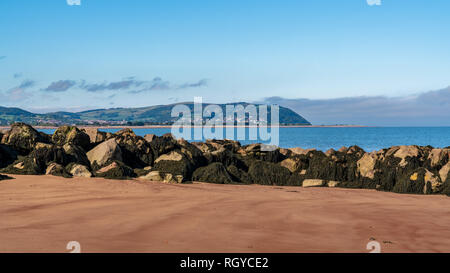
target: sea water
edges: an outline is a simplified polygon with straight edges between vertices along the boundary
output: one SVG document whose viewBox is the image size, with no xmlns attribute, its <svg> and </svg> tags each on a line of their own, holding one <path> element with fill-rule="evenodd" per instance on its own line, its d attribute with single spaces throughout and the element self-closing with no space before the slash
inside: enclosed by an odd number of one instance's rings
<svg viewBox="0 0 450 273">
<path fill-rule="evenodd" d="M 416 145 L 425 146 L 429 145 L 437 148 L 441 148 L 450 146 L 450 127 L 313 127 L 309 128 L 287 127 L 289 128 L 281 127 L 279 130 L 279 146 L 285 148 L 299 147 L 307 149 L 312 148 L 325 151 L 331 148 L 336 150 L 343 146 L 347 146 L 357 145 L 369 152 L 393 146 L 402 145 Z M 172 132 L 170 128 L 136 128 L 132 130 L 138 135 L 142 136 L 149 134 L 161 135 Z M 260 142 L 264 142 L 259 140 L 239 140 L 243 145 Z M 101 129 L 101 131 L 114 133 L 121 129 Z M 52 134 L 54 129 L 42 129 L 42 131 L 48 134 Z M 248 137 L 248 127 L 246 130 Z"/>
</svg>

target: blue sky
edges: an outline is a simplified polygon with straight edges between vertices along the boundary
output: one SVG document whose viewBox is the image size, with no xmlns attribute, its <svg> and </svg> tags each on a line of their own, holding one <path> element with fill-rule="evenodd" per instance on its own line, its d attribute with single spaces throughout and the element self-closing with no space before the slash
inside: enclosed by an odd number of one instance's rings
<svg viewBox="0 0 450 273">
<path fill-rule="evenodd" d="M 39 112 L 65 109 L 74 111 L 93 108 L 134 107 L 194 100 L 193 96 L 202 96 L 207 102 L 260 101 L 274 96 L 292 101 L 297 99 L 324 100 L 360 97 L 382 97 L 391 98 L 421 96 L 424 91 L 444 90 L 450 83 L 450 1 L 438 0 L 382 0 L 380 6 L 369 6 L 365 0 L 270 1 L 266 0 L 227 1 L 171 0 L 81 0 L 81 6 L 68 6 L 65 0 L 38 1 L 28 0 L 1 0 L 0 5 L 0 106 L 16 106 Z M 334 122 L 328 118 L 316 122 Z"/>
</svg>

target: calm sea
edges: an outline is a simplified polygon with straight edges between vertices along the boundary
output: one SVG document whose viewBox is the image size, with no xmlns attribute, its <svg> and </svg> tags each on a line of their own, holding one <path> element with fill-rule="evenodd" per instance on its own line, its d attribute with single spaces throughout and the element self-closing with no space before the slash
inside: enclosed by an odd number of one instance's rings
<svg viewBox="0 0 450 273">
<path fill-rule="evenodd" d="M 369 152 L 392 146 L 401 145 L 416 145 L 425 146 L 429 145 L 442 148 L 450 146 L 450 127 L 369 127 L 347 128 L 294 128 L 280 128 L 280 147 L 287 148 L 297 147 L 306 148 L 313 148 L 324 151 L 332 148 L 336 150 L 343 146 L 348 146 L 357 145 Z M 149 134 L 161 135 L 172 132 L 170 128 L 154 128 L 150 129 L 132 129 L 136 134 L 142 136 Z M 120 129 L 102 129 L 102 131 L 114 133 Z M 42 131 L 48 134 L 52 134 L 55 130 L 47 129 L 43 129 Z M 239 141 L 243 144 L 248 144 L 263 141 L 250 141 Z"/>
</svg>

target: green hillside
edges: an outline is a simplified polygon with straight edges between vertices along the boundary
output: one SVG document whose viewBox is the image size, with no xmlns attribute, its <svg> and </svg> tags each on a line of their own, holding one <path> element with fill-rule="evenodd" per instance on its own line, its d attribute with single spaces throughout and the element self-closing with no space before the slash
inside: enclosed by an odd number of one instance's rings
<svg viewBox="0 0 450 273">
<path fill-rule="evenodd" d="M 12 108 L 0 107 L 0 124 L 5 125 L 19 121 L 28 123 L 34 125 L 58 125 L 65 124 L 88 125 L 169 125 L 179 118 L 171 117 L 172 108 L 178 104 L 172 104 L 170 105 L 161 105 L 138 108 L 122 108 L 100 109 L 85 111 L 76 113 L 64 112 L 58 112 L 43 114 L 36 114 L 17 108 Z M 298 114 L 287 108 L 280 106 L 279 118 L 282 125 L 311 125 L 308 121 Z M 247 106 L 250 104 L 242 102 L 243 103 L 223 104 L 218 104 L 222 109 L 223 115 L 226 116 L 226 105 L 240 105 Z M 189 107 L 193 113 L 194 103 L 179 103 Z M 271 107 L 268 107 L 268 120 L 270 123 Z M 203 109 L 209 105 L 210 104 L 203 104 Z"/>
</svg>

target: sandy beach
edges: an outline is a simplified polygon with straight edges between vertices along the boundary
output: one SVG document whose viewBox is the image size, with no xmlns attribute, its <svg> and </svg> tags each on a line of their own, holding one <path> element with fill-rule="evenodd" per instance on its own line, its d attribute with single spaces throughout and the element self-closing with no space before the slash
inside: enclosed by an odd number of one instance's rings
<svg viewBox="0 0 450 273">
<path fill-rule="evenodd" d="M 69 241 L 79 241 L 82 252 L 334 252 L 367 252 L 366 245 L 371 239 L 380 242 L 382 252 L 450 252 L 450 198 L 443 196 L 424 196 L 389 193 L 366 190 L 259 186 L 219 185 L 198 183 L 177 185 L 152 182 L 79 178 L 67 179 L 50 176 L 15 176 L 13 180 L 0 181 L 0 252 L 68 252 L 65 247 Z"/>
</svg>

